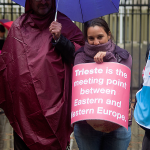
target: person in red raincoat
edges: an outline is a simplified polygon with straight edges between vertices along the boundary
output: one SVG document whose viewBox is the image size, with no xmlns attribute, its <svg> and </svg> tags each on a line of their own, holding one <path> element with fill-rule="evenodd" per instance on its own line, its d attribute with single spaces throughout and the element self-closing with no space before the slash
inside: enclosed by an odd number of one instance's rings
<svg viewBox="0 0 150 150">
<path fill-rule="evenodd" d="M 71 115 L 71 90 L 72 64 L 74 60 L 74 52 L 82 46 L 84 45 L 84 42 L 82 33 L 71 20 L 62 13 L 58 12 L 57 21 L 54 21 L 55 13 L 55 0 L 27 0 L 25 10 L 27 11 L 15 21 L 13 23 L 11 27 L 0 56 L 0 106 L 4 111 L 14 130 L 14 150 L 65 150 L 72 130 L 70 125 Z"/>
</svg>

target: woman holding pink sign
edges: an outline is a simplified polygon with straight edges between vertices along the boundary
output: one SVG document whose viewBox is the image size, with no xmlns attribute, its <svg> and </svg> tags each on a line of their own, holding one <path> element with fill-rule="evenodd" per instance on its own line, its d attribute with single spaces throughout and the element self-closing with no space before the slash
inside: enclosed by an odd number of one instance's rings
<svg viewBox="0 0 150 150">
<path fill-rule="evenodd" d="M 113 43 L 112 38 L 113 40 L 110 30 L 106 21 L 100 18 L 97 18 L 92 20 L 85 23 L 85 40 L 86 38 L 85 46 L 80 48 L 75 54 L 75 60 L 74 65 L 80 64 L 83 63 L 89 63 L 94 62 L 98 63 L 109 62 L 117 62 L 125 65 L 131 69 L 132 64 L 132 60 L 131 56 L 126 50 L 122 49 Z M 74 124 L 74 132 L 77 143 L 80 150 L 127 150 L 131 137 L 131 127 L 130 129 L 131 122 L 129 122 L 128 131 L 126 128 L 112 123 L 112 128 L 107 130 L 103 129 L 99 131 L 96 130 L 90 125 L 85 121 L 79 121 Z M 109 124 L 104 121 L 104 127 L 105 129 L 105 124 Z"/>
</svg>

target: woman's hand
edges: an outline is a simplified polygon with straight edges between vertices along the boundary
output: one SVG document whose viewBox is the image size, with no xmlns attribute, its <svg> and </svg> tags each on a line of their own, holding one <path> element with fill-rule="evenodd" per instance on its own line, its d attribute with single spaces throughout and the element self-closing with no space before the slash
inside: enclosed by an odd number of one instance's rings
<svg viewBox="0 0 150 150">
<path fill-rule="evenodd" d="M 53 35 L 53 39 L 56 40 L 58 40 L 60 38 L 62 26 L 61 23 L 57 22 L 58 21 L 53 21 L 49 27 L 49 30 L 52 35 Z"/>
<path fill-rule="evenodd" d="M 97 63 L 102 63 L 103 62 L 103 58 L 106 56 L 106 52 L 103 52 L 101 51 L 97 53 L 94 57 L 94 61 Z"/>
</svg>

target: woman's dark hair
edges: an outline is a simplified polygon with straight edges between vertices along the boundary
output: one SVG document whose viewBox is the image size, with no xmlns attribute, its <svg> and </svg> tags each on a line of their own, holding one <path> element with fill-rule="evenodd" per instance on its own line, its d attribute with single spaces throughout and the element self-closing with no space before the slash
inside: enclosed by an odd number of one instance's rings
<svg viewBox="0 0 150 150">
<path fill-rule="evenodd" d="M 3 25 L 0 24 L 0 32 L 5 33 L 5 29 Z"/>
<path fill-rule="evenodd" d="M 145 58 L 146 62 L 147 62 L 149 55 L 150 48 L 150 44 L 149 43 L 146 53 L 146 57 Z"/>
<path fill-rule="evenodd" d="M 95 18 L 97 19 L 93 19 L 84 23 L 84 37 L 86 41 L 87 39 L 87 31 L 89 27 L 99 26 L 102 27 L 107 34 L 108 35 L 109 35 L 109 31 L 110 31 L 109 27 L 107 23 L 104 19 L 100 18 Z M 111 38 L 113 41 L 113 37 L 111 34 Z"/>
</svg>

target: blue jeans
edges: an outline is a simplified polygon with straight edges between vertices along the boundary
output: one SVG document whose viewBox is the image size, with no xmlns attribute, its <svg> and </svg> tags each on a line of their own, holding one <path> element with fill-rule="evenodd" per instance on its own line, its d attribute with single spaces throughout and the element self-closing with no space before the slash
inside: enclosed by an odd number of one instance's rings
<svg viewBox="0 0 150 150">
<path fill-rule="evenodd" d="M 116 130 L 109 133 L 105 133 L 98 131 L 94 130 L 89 124 L 85 123 L 75 123 L 74 128 L 74 132 L 75 138 L 77 142 L 79 149 L 80 150 L 127 150 L 131 137 L 131 129 L 132 128 L 128 127 L 128 132 L 126 128 L 122 127 L 121 127 Z"/>
</svg>

